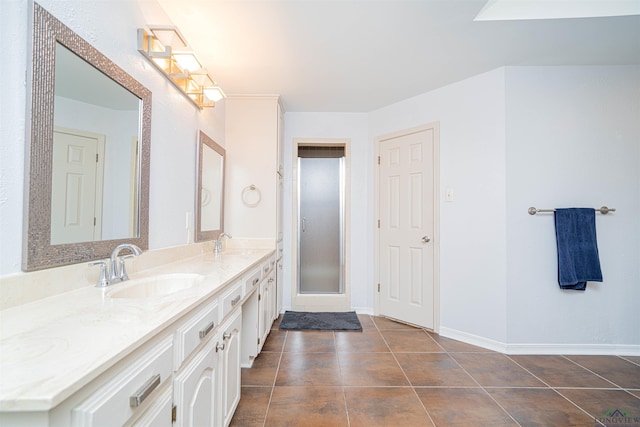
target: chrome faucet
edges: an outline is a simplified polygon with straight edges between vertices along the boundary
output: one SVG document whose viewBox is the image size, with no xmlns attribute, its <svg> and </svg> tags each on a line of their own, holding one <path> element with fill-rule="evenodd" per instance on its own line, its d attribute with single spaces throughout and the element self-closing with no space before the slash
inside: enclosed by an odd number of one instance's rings
<svg viewBox="0 0 640 427">
<path fill-rule="evenodd" d="M 219 235 L 217 240 L 214 240 L 214 253 L 219 253 L 223 251 L 222 243 L 222 239 L 223 237 L 232 238 L 232 236 L 224 232 L 223 233 Z"/>
<path fill-rule="evenodd" d="M 125 281 L 129 279 L 125 268 L 125 259 L 142 254 L 142 251 L 138 246 L 126 243 L 117 246 L 112 252 L 110 258 L 107 260 L 101 260 L 90 263 L 89 265 L 101 265 L 101 272 L 96 287 L 105 287 L 115 283 Z M 129 250 L 133 255 L 119 256 L 120 251 L 124 249 Z"/>
<path fill-rule="evenodd" d="M 118 257 L 120 250 L 126 249 L 132 252 L 133 256 L 137 256 L 141 254 L 142 250 L 137 246 L 132 244 L 125 243 L 117 246 L 112 252 L 110 257 L 111 273 L 109 277 L 112 284 L 128 280 L 129 279 L 125 269 L 125 257 Z"/>
</svg>

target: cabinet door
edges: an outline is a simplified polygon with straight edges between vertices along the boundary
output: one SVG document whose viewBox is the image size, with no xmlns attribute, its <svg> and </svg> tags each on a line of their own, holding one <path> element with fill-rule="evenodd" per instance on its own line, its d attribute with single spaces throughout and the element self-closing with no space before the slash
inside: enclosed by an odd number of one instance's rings
<svg viewBox="0 0 640 427">
<path fill-rule="evenodd" d="M 220 377 L 220 387 L 219 391 L 221 398 L 222 425 L 227 427 L 230 423 L 234 412 L 240 399 L 241 383 L 241 371 L 240 367 L 241 359 L 241 332 L 242 320 L 241 309 L 238 309 L 232 316 L 221 328 L 224 346 L 224 349 L 220 351 L 221 367 L 219 371 Z"/>
<path fill-rule="evenodd" d="M 176 407 L 176 426 L 187 427 L 216 427 L 216 419 L 218 403 L 218 398 L 216 384 L 216 378 L 218 374 L 219 362 L 218 355 L 216 351 L 217 341 L 214 336 L 196 355 L 175 378 L 174 385 L 174 400 Z"/>
<path fill-rule="evenodd" d="M 274 320 L 278 317 L 277 310 L 277 282 L 276 278 L 277 274 L 277 262 L 270 274 L 270 301 L 269 305 L 270 311 L 270 315 L 269 330 L 270 330 Z"/>
<path fill-rule="evenodd" d="M 272 323 L 270 319 L 272 311 L 270 307 L 272 284 L 270 277 L 264 279 L 261 285 L 261 291 L 259 304 L 260 306 L 259 312 L 260 318 L 259 332 L 260 342 L 260 350 L 264 344 Z"/>
</svg>

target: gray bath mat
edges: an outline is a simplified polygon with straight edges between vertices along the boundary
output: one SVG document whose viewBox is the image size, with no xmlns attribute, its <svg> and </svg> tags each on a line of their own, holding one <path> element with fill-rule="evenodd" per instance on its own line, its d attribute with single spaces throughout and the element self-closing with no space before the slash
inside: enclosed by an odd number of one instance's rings
<svg viewBox="0 0 640 427">
<path fill-rule="evenodd" d="M 361 331 L 362 327 L 355 312 L 300 312 L 286 311 L 280 324 L 280 330 L 348 330 Z"/>
</svg>

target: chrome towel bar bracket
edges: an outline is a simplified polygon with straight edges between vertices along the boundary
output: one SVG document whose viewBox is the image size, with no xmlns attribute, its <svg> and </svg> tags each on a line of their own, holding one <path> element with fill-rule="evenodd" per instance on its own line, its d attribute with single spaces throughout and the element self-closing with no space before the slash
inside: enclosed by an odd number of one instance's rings
<svg viewBox="0 0 640 427">
<path fill-rule="evenodd" d="M 531 215 L 534 215 L 538 213 L 546 213 L 555 212 L 555 209 L 538 209 L 534 207 L 529 207 L 527 212 Z M 594 209 L 602 214 L 607 214 L 610 212 L 614 212 L 617 210 L 614 208 L 610 208 L 606 206 L 601 206 L 603 207 L 597 208 Z"/>
</svg>

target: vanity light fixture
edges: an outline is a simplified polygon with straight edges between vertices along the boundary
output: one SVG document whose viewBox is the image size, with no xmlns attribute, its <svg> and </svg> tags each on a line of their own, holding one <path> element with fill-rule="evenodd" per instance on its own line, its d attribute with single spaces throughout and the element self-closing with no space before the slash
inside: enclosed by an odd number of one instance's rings
<svg viewBox="0 0 640 427">
<path fill-rule="evenodd" d="M 138 51 L 163 73 L 168 80 L 199 108 L 214 107 L 215 103 L 224 98 L 225 94 L 210 76 L 177 28 L 168 26 L 164 27 L 154 27 L 147 29 L 138 29 Z"/>
</svg>

